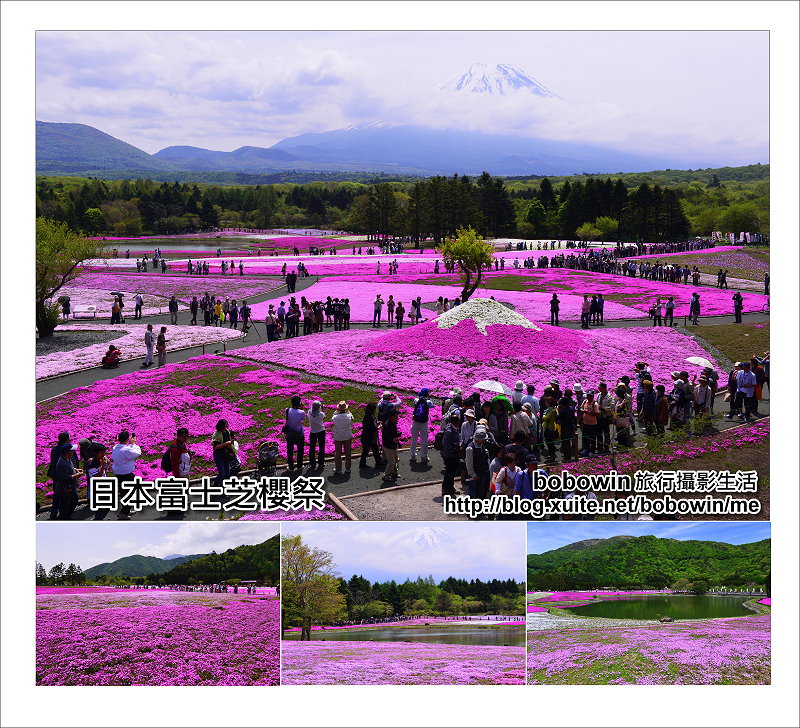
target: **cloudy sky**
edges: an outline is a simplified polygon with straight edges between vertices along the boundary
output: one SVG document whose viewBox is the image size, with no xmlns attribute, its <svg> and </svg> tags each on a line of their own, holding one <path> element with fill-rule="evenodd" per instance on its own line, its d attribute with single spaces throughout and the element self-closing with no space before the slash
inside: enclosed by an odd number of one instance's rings
<svg viewBox="0 0 800 728">
<path fill-rule="evenodd" d="M 85 569 L 100 563 L 110 562 L 122 557 L 137 554 L 162 558 L 169 556 L 219 552 L 242 545 L 251 545 L 264 542 L 279 532 L 279 525 L 266 523 L 217 523 L 189 522 L 178 525 L 166 523 L 113 523 L 98 522 L 77 524 L 50 524 L 37 526 L 37 559 L 48 569 L 58 562 L 75 563 Z"/>
<path fill-rule="evenodd" d="M 450 576 L 472 579 L 525 579 L 525 529 L 522 523 L 497 522 L 431 523 L 405 523 L 328 522 L 318 525 L 307 523 L 284 523 L 282 535 L 301 535 L 305 543 L 332 553 L 339 574 L 346 578 L 358 573 L 371 580 L 405 579 L 431 575 L 438 581 Z"/>
<path fill-rule="evenodd" d="M 152 153 L 169 145 L 191 145 L 226 151 L 245 145 L 269 146 L 289 136 L 373 123 L 414 124 L 597 143 L 630 151 L 666 152 L 691 162 L 692 156 L 733 164 L 768 162 L 768 33 L 763 31 L 702 32 L 616 31 L 527 31 L 217 32 L 61 31 L 37 33 L 37 118 L 42 121 L 87 123 Z M 442 90 L 475 63 L 514 65 L 549 88 L 559 98 L 543 98 L 523 91 L 502 97 Z"/>
<path fill-rule="evenodd" d="M 769 522 L 627 522 L 603 521 L 601 522 L 529 522 L 527 526 L 528 534 L 528 553 L 543 553 L 581 540 L 609 538 L 613 536 L 626 535 L 638 537 L 648 535 L 679 540 L 701 540 L 737 544 L 751 543 L 769 538 L 771 534 L 771 527 Z"/>
</svg>

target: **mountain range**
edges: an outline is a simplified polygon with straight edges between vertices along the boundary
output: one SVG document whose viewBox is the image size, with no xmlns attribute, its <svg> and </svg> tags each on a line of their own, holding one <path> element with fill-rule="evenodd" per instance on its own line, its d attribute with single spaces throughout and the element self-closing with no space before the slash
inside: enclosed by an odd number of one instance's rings
<svg viewBox="0 0 800 728">
<path fill-rule="evenodd" d="M 84 570 L 84 574 L 87 579 L 94 579 L 104 576 L 122 576 L 131 577 L 146 576 L 152 574 L 163 574 L 183 563 L 200 558 L 204 554 L 186 555 L 174 555 L 163 559 L 156 557 L 135 554 L 118 559 L 112 562 L 102 563 Z"/>
<path fill-rule="evenodd" d="M 720 542 L 691 540 L 683 541 L 652 536 L 635 537 L 622 535 L 606 539 L 584 540 L 540 554 L 528 554 L 527 561 L 529 589 L 588 589 L 608 587 L 619 588 L 659 588 L 670 585 L 681 577 L 690 580 L 705 579 L 711 583 L 738 586 L 749 582 L 763 584 L 770 578 L 770 539 L 748 544 L 734 545 Z"/>
<path fill-rule="evenodd" d="M 608 173 L 681 167 L 678 161 L 657 155 L 636 154 L 584 143 L 530 138 L 473 131 L 435 129 L 410 125 L 370 124 L 324 132 L 302 134 L 284 139 L 269 147 L 243 146 L 229 153 L 190 146 L 170 146 L 151 154 L 88 125 L 36 121 L 37 173 L 53 175 L 77 175 L 113 178 L 129 177 L 171 181 L 183 178 L 190 173 L 206 172 L 272 173 L 285 170 L 331 172 L 366 172 L 419 175 L 458 174 L 477 175 L 484 171 L 497 175 L 563 175 L 583 173 Z"/>
</svg>

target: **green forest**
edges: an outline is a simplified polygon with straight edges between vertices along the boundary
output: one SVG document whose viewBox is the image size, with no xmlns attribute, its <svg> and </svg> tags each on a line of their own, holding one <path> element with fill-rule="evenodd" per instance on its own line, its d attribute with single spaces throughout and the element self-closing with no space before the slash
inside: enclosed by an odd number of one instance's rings
<svg viewBox="0 0 800 728">
<path fill-rule="evenodd" d="M 568 589 L 596 589 L 607 588 L 628 589 L 691 588 L 692 584 L 703 583 L 709 586 L 741 587 L 751 585 L 768 586 L 770 578 L 770 539 L 741 545 L 695 540 L 681 541 L 650 536 L 636 537 L 619 536 L 609 539 L 580 542 L 540 554 L 528 554 L 528 591 L 556 591 Z"/>
<path fill-rule="evenodd" d="M 349 580 L 339 579 L 339 592 L 344 595 L 348 619 L 359 619 L 397 615 L 444 615 L 489 613 L 502 614 L 523 613 L 525 585 L 512 579 L 484 581 L 479 579 L 467 580 L 450 577 L 437 583 L 430 577 L 402 581 L 371 582 L 362 576 L 353 575 Z"/>
<path fill-rule="evenodd" d="M 599 240 L 675 241 L 694 235 L 707 236 L 714 230 L 769 233 L 769 164 L 693 171 L 670 170 L 602 176 L 580 176 L 552 178 L 501 178 L 490 175 L 392 179 L 376 178 L 370 181 L 325 180 L 305 183 L 235 184 L 172 183 L 138 179 L 113 180 L 41 176 L 37 178 L 36 213 L 91 235 L 154 235 L 209 231 L 219 227 L 270 229 L 311 227 L 352 232 L 377 237 L 406 237 L 418 244 L 432 238 L 437 244 L 460 228 L 473 227 L 483 236 Z"/>
<path fill-rule="evenodd" d="M 260 544 L 239 546 L 220 553 L 213 552 L 207 555 L 180 557 L 167 561 L 150 557 L 131 556 L 83 571 L 78 565 L 58 563 L 48 573 L 38 561 L 36 567 L 36 585 L 41 586 L 72 586 L 84 584 L 105 585 L 139 584 L 156 585 L 205 585 L 225 583 L 235 584 L 243 580 L 256 580 L 267 586 L 276 586 L 279 581 L 279 539 L 277 535 Z M 163 571 L 157 561 L 173 567 Z M 131 575 L 138 568 L 138 576 Z"/>
</svg>

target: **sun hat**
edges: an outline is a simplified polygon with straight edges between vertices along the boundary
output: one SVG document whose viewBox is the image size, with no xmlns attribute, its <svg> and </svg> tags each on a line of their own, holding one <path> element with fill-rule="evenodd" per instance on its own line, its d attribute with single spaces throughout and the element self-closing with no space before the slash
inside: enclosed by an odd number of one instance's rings
<svg viewBox="0 0 800 728">
<path fill-rule="evenodd" d="M 573 391 L 576 392 L 583 392 L 583 389 L 581 384 L 576 382 L 573 386 Z"/>
<path fill-rule="evenodd" d="M 556 379 L 551 379 L 550 382 L 551 385 L 558 385 L 558 380 Z"/>
<path fill-rule="evenodd" d="M 473 409 L 467 409 L 464 414 L 468 417 L 475 417 L 475 413 Z"/>
<path fill-rule="evenodd" d="M 527 411 L 532 412 L 532 406 L 530 403 L 526 402 L 522 404 L 522 409 Z"/>
<path fill-rule="evenodd" d="M 671 378 L 676 379 L 680 377 L 680 372 L 677 371 L 673 371 L 671 374 Z"/>
<path fill-rule="evenodd" d="M 479 427 L 475 431 L 473 438 L 477 441 L 484 441 L 487 437 L 487 433 L 485 429 Z"/>
<path fill-rule="evenodd" d="M 345 412 L 348 410 L 348 406 L 346 402 L 341 400 L 338 404 L 337 408 L 338 412 Z"/>
<path fill-rule="evenodd" d="M 383 392 L 383 398 L 386 399 L 390 398 L 392 395 L 392 393 L 388 390 Z"/>
<path fill-rule="evenodd" d="M 70 443 L 65 443 L 60 447 L 59 452 L 63 454 L 67 452 L 77 450 L 76 446 Z"/>
<path fill-rule="evenodd" d="M 484 428 L 488 426 L 488 422 L 489 421 L 484 418 L 483 418 L 478 421 L 479 428 L 482 427 Z"/>
<path fill-rule="evenodd" d="M 524 383 L 520 380 L 518 380 L 515 385 L 514 389 L 516 390 L 514 391 L 523 391 L 525 387 Z"/>
</svg>

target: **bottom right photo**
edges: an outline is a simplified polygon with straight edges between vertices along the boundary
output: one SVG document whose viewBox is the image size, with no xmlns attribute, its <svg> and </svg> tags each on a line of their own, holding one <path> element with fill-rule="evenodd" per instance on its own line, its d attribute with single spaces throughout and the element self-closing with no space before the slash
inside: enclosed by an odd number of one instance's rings
<svg viewBox="0 0 800 728">
<path fill-rule="evenodd" d="M 527 534 L 527 684 L 644 684 L 770 684 L 771 595 L 770 523 L 702 522 L 609 522 L 529 522 Z"/>
</svg>

